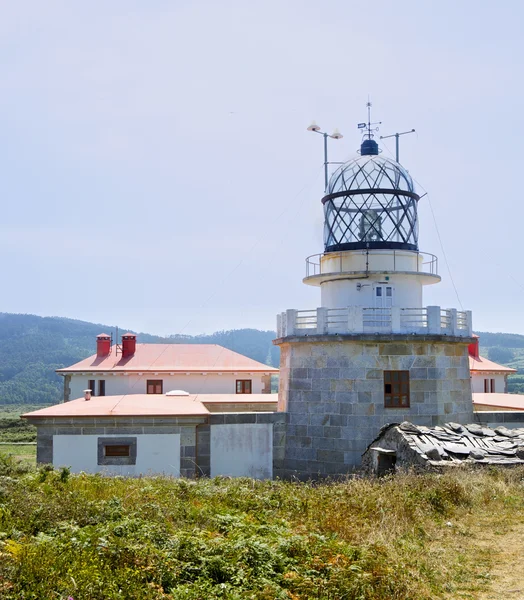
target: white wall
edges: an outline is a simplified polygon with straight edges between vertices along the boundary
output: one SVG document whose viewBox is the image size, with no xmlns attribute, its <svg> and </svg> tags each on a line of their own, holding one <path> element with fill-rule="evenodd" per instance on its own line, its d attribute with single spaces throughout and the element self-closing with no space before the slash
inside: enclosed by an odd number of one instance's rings
<svg viewBox="0 0 524 600">
<path fill-rule="evenodd" d="M 112 435 L 53 435 L 53 463 L 54 467 L 69 466 L 74 474 L 80 472 L 95 473 L 99 472 L 117 475 L 132 475 L 163 474 L 180 477 L 180 434 L 141 434 L 132 436 Z M 111 466 L 103 465 L 98 465 L 98 437 L 137 437 L 137 452 L 136 465 Z"/>
<path fill-rule="evenodd" d="M 476 374 L 472 373 L 471 377 L 472 393 L 484 393 L 484 380 L 487 379 L 491 382 L 491 379 L 495 379 L 495 393 L 505 393 L 505 375 Z M 491 386 L 489 389 L 491 393 Z"/>
<path fill-rule="evenodd" d="M 272 479 L 273 441 L 273 424 L 224 424 L 211 426 L 210 440 L 211 460 L 210 464 L 212 477 L 220 475 L 231 476 L 245 476 L 257 479 Z"/>
<path fill-rule="evenodd" d="M 323 283 L 321 287 L 321 306 L 327 308 L 345 308 L 349 306 L 375 307 L 374 284 L 393 287 L 393 306 L 404 308 L 418 308 L 423 306 L 423 287 L 417 276 L 401 275 L 389 275 L 389 282 L 379 276 L 356 280 L 336 280 Z M 360 283 L 361 289 L 356 288 Z"/>
<path fill-rule="evenodd" d="M 237 375 L 226 373 L 221 375 L 215 374 L 204 375 L 200 374 L 177 374 L 173 375 L 145 373 L 141 376 L 134 374 L 128 375 L 107 373 L 103 376 L 92 375 L 71 374 L 70 387 L 71 391 L 69 399 L 73 400 L 84 396 L 84 389 L 87 389 L 89 380 L 96 380 L 95 396 L 98 392 L 98 380 L 102 379 L 106 381 L 105 395 L 143 394 L 147 392 L 146 383 L 148 379 L 163 380 L 163 393 L 177 389 L 184 390 L 192 394 L 210 394 L 214 393 L 235 394 L 236 390 L 236 380 L 247 379 L 252 379 L 252 393 L 257 394 L 262 393 L 263 385 L 261 374 L 252 374 L 238 373 Z"/>
</svg>

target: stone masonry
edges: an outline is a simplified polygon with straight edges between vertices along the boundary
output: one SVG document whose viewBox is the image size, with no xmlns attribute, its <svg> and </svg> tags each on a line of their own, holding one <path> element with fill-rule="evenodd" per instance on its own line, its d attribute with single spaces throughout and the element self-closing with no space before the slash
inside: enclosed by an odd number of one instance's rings
<svg viewBox="0 0 524 600">
<path fill-rule="evenodd" d="M 281 444 L 284 448 L 282 460 L 275 464 L 274 476 L 285 477 L 296 476 L 303 479 L 345 474 L 361 465 L 361 456 L 384 424 L 406 421 L 421 425 L 432 426 L 451 421 L 462 423 L 473 422 L 473 413 L 468 356 L 468 344 L 472 342 L 470 338 L 435 335 L 376 335 L 356 334 L 352 335 L 316 335 L 305 337 L 292 336 L 275 340 L 281 351 L 279 403 L 278 410 L 287 413 L 287 423 Z M 384 383 L 383 374 L 384 370 L 408 370 L 410 375 L 410 408 L 385 408 L 384 403 Z"/>
</svg>

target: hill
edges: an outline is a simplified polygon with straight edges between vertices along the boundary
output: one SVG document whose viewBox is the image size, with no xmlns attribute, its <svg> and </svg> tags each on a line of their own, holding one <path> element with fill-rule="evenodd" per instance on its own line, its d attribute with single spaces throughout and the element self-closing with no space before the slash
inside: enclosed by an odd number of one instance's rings
<svg viewBox="0 0 524 600">
<path fill-rule="evenodd" d="M 96 337 L 99 333 L 112 331 L 114 327 L 58 317 L 41 317 L 33 315 L 0 313 L 0 404 L 35 404 L 60 402 L 62 395 L 62 378 L 55 374 L 55 369 L 70 365 L 91 355 L 96 351 Z M 156 343 L 207 343 L 218 344 L 266 364 L 279 365 L 279 350 L 270 343 L 275 337 L 275 332 L 252 329 L 242 329 L 230 331 L 220 331 L 212 334 L 195 336 L 181 335 L 163 337 L 137 332 L 139 342 Z"/>
<path fill-rule="evenodd" d="M 111 326 L 58 317 L 41 317 L 33 315 L 0 313 L 0 404 L 48 404 L 60 401 L 62 396 L 62 379 L 55 374 L 55 369 L 70 365 L 94 353 L 96 348 L 95 335 L 114 330 Z M 263 363 L 278 367 L 279 361 L 279 349 L 271 344 L 276 332 L 251 329 L 241 329 L 192 336 L 186 335 L 176 335 L 164 337 L 137 332 L 139 342 L 156 343 L 214 343 L 238 352 Z M 509 378 L 509 392 L 524 393 L 524 335 L 504 333 L 477 332 L 480 336 L 481 352 L 492 360 L 518 369 L 518 374 Z"/>
<path fill-rule="evenodd" d="M 517 393 L 524 394 L 524 335 L 504 333 L 477 332 L 480 338 L 480 350 L 482 355 L 498 363 L 517 369 L 518 373 L 508 377 L 508 391 L 511 393 Z"/>
</svg>

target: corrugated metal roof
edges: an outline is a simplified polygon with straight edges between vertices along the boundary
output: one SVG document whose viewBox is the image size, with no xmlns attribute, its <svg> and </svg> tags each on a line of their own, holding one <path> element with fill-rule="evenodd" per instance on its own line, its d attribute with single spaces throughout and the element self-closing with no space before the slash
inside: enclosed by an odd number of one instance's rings
<svg viewBox="0 0 524 600">
<path fill-rule="evenodd" d="M 124 372 L 170 371 L 175 372 L 253 372 L 278 373 L 278 369 L 266 365 L 233 351 L 218 345 L 204 344 L 149 344 L 141 343 L 136 345 L 136 350 L 133 355 L 125 358 L 120 354 L 116 355 L 116 347 L 114 344 L 109 355 L 100 357 L 95 354 L 71 366 L 56 371 L 59 373 L 82 372 L 109 372 L 113 371 Z"/>
</svg>

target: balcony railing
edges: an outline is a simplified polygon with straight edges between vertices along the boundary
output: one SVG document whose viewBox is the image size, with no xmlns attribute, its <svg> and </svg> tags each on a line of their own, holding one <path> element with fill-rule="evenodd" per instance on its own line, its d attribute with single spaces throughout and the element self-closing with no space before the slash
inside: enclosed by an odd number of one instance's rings
<svg viewBox="0 0 524 600">
<path fill-rule="evenodd" d="M 306 278 L 320 275 L 333 275 L 351 272 L 377 271 L 404 272 L 411 272 L 423 275 L 438 276 L 438 259 L 435 255 L 428 253 L 391 250 L 382 253 L 375 251 L 366 255 L 366 251 L 352 252 L 350 256 L 346 252 L 313 255 L 306 258 Z M 322 256 L 329 260 L 321 261 Z M 358 262 L 358 257 L 362 258 Z"/>
<path fill-rule="evenodd" d="M 372 308 L 354 307 L 330 309 L 324 308 L 319 308 L 311 310 L 300 310 L 290 309 L 277 316 L 277 337 L 316 335 L 374 333 L 422 334 L 436 334 L 463 337 L 472 337 L 472 316 L 471 311 L 458 311 L 454 309 L 442 309 L 436 305 L 423 308 Z"/>
</svg>

